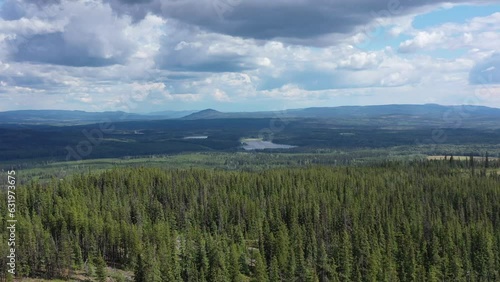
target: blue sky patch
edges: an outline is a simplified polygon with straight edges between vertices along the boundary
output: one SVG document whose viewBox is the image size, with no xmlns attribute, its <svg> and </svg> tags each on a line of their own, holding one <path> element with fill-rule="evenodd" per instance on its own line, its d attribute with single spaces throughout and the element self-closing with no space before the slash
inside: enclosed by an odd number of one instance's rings
<svg viewBox="0 0 500 282">
<path fill-rule="evenodd" d="M 467 5 L 460 5 L 447 9 L 443 8 L 433 11 L 429 13 L 416 16 L 412 24 L 414 28 L 419 29 L 425 29 L 427 28 L 441 25 L 445 23 L 465 23 L 466 21 L 475 17 L 484 17 L 500 11 L 500 5 L 483 5 L 479 6 Z"/>
</svg>

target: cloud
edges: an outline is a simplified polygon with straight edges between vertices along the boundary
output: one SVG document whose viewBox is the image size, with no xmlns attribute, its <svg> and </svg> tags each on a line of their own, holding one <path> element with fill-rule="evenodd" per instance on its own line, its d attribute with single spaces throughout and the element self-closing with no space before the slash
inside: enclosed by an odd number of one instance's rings
<svg viewBox="0 0 500 282">
<path fill-rule="evenodd" d="M 469 74 L 469 80 L 471 84 L 500 84 L 500 52 L 497 52 L 492 55 L 484 60 L 476 64 L 471 70 Z"/>
<path fill-rule="evenodd" d="M 355 53 L 340 61 L 339 66 L 341 68 L 351 69 L 355 70 L 359 70 L 368 68 L 373 67 L 379 64 L 381 61 L 380 55 L 378 57 L 376 52 L 358 52 L 360 53 Z"/>
<path fill-rule="evenodd" d="M 495 83 L 499 65 L 493 53 L 500 45 L 500 13 L 471 19 L 464 23 L 445 23 L 416 31 L 411 24 L 415 14 L 433 9 L 440 2 L 400 0 L 373 1 L 363 0 L 346 1 L 301 0 L 251 1 L 227 0 L 148 0 L 144 1 L 122 0 L 88 0 L 74 1 L 6 0 L 0 12 L 0 103 L 17 96 L 32 101 L 47 99 L 53 103 L 40 103 L 41 107 L 49 107 L 55 104 L 74 109 L 142 111 L 163 110 L 180 106 L 185 109 L 215 107 L 219 104 L 229 110 L 243 110 L 286 106 L 291 107 L 392 102 L 423 102 L 432 95 L 439 102 L 456 103 L 468 94 L 474 93 L 477 74 L 491 74 L 491 83 Z M 382 37 L 364 50 L 358 43 L 371 36 Z M 434 55 L 442 50 L 462 50 L 455 57 Z M 378 26 L 378 34 L 364 32 Z M 34 103 L 15 107 L 36 107 Z"/>
<path fill-rule="evenodd" d="M 216 89 L 213 95 L 214 99 L 221 102 L 229 102 L 230 100 L 229 96 L 222 90 L 218 89 Z"/>
<path fill-rule="evenodd" d="M 413 31 L 413 38 L 406 40 L 399 45 L 398 51 L 402 53 L 412 53 L 420 51 L 429 51 L 441 49 L 444 50 L 469 49 L 484 49 L 495 50 L 500 44 L 500 13 L 498 12 L 485 17 L 476 17 L 468 20 L 464 23 L 446 23 L 420 31 Z"/>
<path fill-rule="evenodd" d="M 405 53 L 414 52 L 426 48 L 438 46 L 442 44 L 444 39 L 444 34 L 441 32 L 419 32 L 413 39 L 407 40 L 401 43 L 399 47 L 399 52 Z"/>
<path fill-rule="evenodd" d="M 81 45 L 71 43 L 66 41 L 62 33 L 49 33 L 51 34 L 37 35 L 31 37 L 18 45 L 16 50 L 13 54 L 12 58 L 16 61 L 23 61 L 74 66 L 91 66 L 95 67 L 116 64 L 122 62 L 121 58 L 116 56 L 103 56 Z"/>
<path fill-rule="evenodd" d="M 284 98 L 288 100 L 302 100 L 316 96 L 324 94 L 322 91 L 312 91 L 303 89 L 297 85 L 293 84 L 286 84 L 278 88 L 267 90 L 260 91 L 262 95 L 273 98 L 278 98 L 282 99 Z"/>
<path fill-rule="evenodd" d="M 246 40 L 225 35 L 205 32 L 196 28 L 189 27 L 176 21 L 170 20 L 165 25 L 166 31 L 162 39 L 162 45 L 156 57 L 157 64 L 161 69 L 177 71 L 208 72 L 237 72 L 255 68 L 257 67 L 256 62 L 252 61 L 251 57 L 255 43 L 250 40 Z"/>
<path fill-rule="evenodd" d="M 274 1 L 262 0 L 247 1 L 239 0 L 153 0 L 149 1 L 117 0 L 107 0 L 118 13 L 130 15 L 138 21 L 150 12 L 183 22 L 212 32 L 247 38 L 251 38 L 263 40 L 278 39 L 285 41 L 294 41 L 301 40 L 302 44 L 313 45 L 321 41 L 323 37 L 333 34 L 348 34 L 380 18 L 390 18 L 412 13 L 428 6 L 436 6 L 445 3 L 467 3 L 467 0 L 445 1 L 447 0 L 433 1 L 428 0 L 422 1 L 396 0 L 379 1 L 365 0 L 339 0 L 335 1 L 315 0 L 306 1 L 302 0 L 278 0 Z M 495 0 L 484 0 L 477 3 L 495 3 Z"/>
<path fill-rule="evenodd" d="M 55 21 L 56 22 L 51 22 L 46 20 L 42 20 L 38 18 L 21 18 L 16 20 L 8 20 L 0 19 L 0 32 L 3 34 L 15 34 L 19 36 L 29 36 L 35 34 L 51 33 L 52 32 L 63 31 L 63 23 Z"/>
<path fill-rule="evenodd" d="M 29 8 L 22 18 L 12 21 L 2 21 L 1 32 L 7 35 L 12 32 L 13 36 L 6 36 L 6 40 L 8 49 L 7 53 L 14 61 L 43 63 L 73 66 L 104 66 L 112 64 L 123 64 L 133 52 L 138 43 L 131 40 L 126 34 L 126 30 L 131 23 L 131 19 L 126 17 L 117 17 L 109 5 L 104 5 L 96 1 L 64 1 L 59 5 L 47 4 L 37 8 L 25 3 Z M 13 0 L 4 5 L 9 6 Z"/>
</svg>

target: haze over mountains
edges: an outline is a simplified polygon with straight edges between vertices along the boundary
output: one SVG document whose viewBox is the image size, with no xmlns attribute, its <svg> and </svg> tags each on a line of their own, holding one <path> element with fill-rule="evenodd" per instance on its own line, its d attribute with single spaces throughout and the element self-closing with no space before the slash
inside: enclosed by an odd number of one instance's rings
<svg viewBox="0 0 500 282">
<path fill-rule="evenodd" d="M 136 121 L 143 120 L 155 120 L 180 118 L 196 111 L 169 111 L 155 112 L 148 114 L 142 114 L 128 113 L 121 111 L 92 112 L 64 110 L 18 110 L 16 111 L 12 111 L 0 112 L 0 123 L 17 124 L 17 123 L 28 124 L 41 124 L 64 125 L 86 124 L 104 122 Z"/>
<path fill-rule="evenodd" d="M 331 118 L 340 119 L 362 119 L 366 118 L 395 119 L 415 119 L 451 121 L 461 119 L 483 119 L 493 121 L 500 119 L 500 109 L 482 106 L 446 106 L 434 104 L 416 105 L 402 105 L 395 104 L 391 105 L 361 106 L 317 107 L 299 109 L 289 109 L 281 111 L 231 112 L 222 112 L 212 109 L 208 109 L 200 111 L 165 111 L 146 114 L 127 113 L 119 111 L 107 112 L 94 112 L 59 110 L 25 110 L 0 112 L 0 124 L 40 124 L 63 125 L 86 124 L 104 122 L 139 121 L 171 119 L 193 120 L 210 119 L 253 118 L 312 118 L 327 119 Z"/>
<path fill-rule="evenodd" d="M 220 112 L 212 109 L 208 109 L 188 115 L 183 119 L 209 119 L 232 118 L 269 118 L 276 117 L 299 118 L 346 118 L 375 117 L 401 115 L 403 117 L 415 117 L 430 118 L 428 117 L 439 118 L 448 115 L 452 112 L 461 114 L 463 117 L 468 116 L 500 117 L 500 109 L 481 106 L 446 106 L 434 104 L 416 105 L 405 105 L 394 104 L 390 105 L 358 106 L 320 107 L 315 107 L 300 109 L 289 109 L 282 111 L 248 112 Z"/>
</svg>

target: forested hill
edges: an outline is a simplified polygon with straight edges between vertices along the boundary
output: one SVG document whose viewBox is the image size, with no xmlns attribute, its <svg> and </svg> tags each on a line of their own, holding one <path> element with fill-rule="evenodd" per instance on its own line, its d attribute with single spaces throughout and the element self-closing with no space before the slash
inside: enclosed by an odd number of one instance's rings
<svg viewBox="0 0 500 282">
<path fill-rule="evenodd" d="M 424 121 L 429 120 L 447 122 L 465 119 L 491 119 L 500 118 L 500 109 L 482 106 L 468 105 L 447 106 L 435 104 L 426 104 L 422 105 L 412 104 L 391 104 L 387 105 L 355 106 L 323 107 L 315 107 L 299 109 L 287 109 L 279 111 L 243 112 L 220 112 L 212 109 L 208 109 L 187 115 L 182 119 L 189 119 L 193 120 L 208 119 L 247 118 L 308 118 L 331 119 L 353 119 L 382 118 L 386 119 L 395 118 L 400 120 L 411 121 L 417 119 Z"/>
<path fill-rule="evenodd" d="M 329 119 L 353 119 L 367 121 L 371 118 L 389 120 L 394 119 L 406 122 L 424 121 L 457 122 L 465 119 L 477 122 L 500 119 L 500 109 L 482 106 L 468 105 L 447 106 L 434 104 L 419 105 L 415 104 L 391 104 L 389 105 L 355 106 L 323 107 L 316 107 L 297 109 L 285 109 L 277 111 L 231 112 L 222 112 L 212 109 L 207 109 L 199 111 L 163 111 L 146 114 L 130 113 L 117 111 L 99 112 L 72 111 L 66 110 L 24 110 L 0 112 L 0 124 L 5 124 L 52 125 L 70 125 L 109 122 L 144 121 L 172 119 L 192 120 L 213 119 L 269 118 L 306 118 Z"/>
<path fill-rule="evenodd" d="M 38 124 L 45 125 L 54 125 L 63 126 L 81 124 L 87 124 L 107 122 L 140 121 L 171 119 L 178 118 L 192 113 L 192 111 L 168 111 L 156 112 L 149 114 L 144 114 L 128 113 L 120 111 L 94 112 L 61 110 L 19 110 L 13 111 L 0 112 L 0 124 L 25 124 L 34 125 Z"/>
<path fill-rule="evenodd" d="M 18 271 L 22 276 L 68 277 L 71 272 L 102 256 L 108 265 L 135 270 L 136 281 L 444 281 L 500 281 L 500 177 L 495 173 L 486 173 L 477 165 L 474 171 L 464 162 L 431 161 L 411 164 L 389 163 L 374 167 L 313 167 L 306 169 L 277 169 L 257 173 L 195 169 L 185 170 L 164 170 L 156 168 L 116 169 L 98 174 L 83 174 L 44 185 L 35 182 L 17 188 L 18 223 Z M 1 244 L 1 273 L 5 274 L 7 244 Z M 0 201 L 1 210 L 5 211 L 6 201 Z M 0 240 L 6 242 L 6 232 L 2 232 Z M 4 231 L 7 224 L 2 220 Z M 489 166 L 500 166 L 495 162 Z"/>
</svg>

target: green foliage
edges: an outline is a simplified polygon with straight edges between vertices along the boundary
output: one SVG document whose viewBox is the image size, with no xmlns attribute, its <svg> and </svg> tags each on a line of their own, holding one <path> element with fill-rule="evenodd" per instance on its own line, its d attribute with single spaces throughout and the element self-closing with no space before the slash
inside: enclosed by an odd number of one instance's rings
<svg viewBox="0 0 500 282">
<path fill-rule="evenodd" d="M 96 270 L 96 277 L 98 282 L 105 282 L 107 277 L 106 268 L 106 264 L 102 256 L 99 255 L 95 260 Z"/>
<path fill-rule="evenodd" d="M 134 271 L 134 281 L 408 281 L 500 281 L 500 176 L 495 174 L 471 173 L 468 161 L 454 160 L 452 164 L 448 161 L 394 162 L 355 167 L 310 167 L 306 169 L 285 168 L 252 172 L 199 169 L 119 168 L 95 174 L 85 173 L 43 184 L 34 181 L 17 187 L 18 219 L 22 226 L 18 231 L 23 243 L 18 246 L 18 269 L 22 269 L 24 276 L 42 276 L 46 278 L 65 278 L 71 271 L 95 264 L 95 273 L 102 281 L 103 257 L 111 265 Z M 6 201 L 0 201 L 0 209 L 5 210 Z M 4 245 L 0 250 L 4 254 L 6 250 Z M 4 262 L 0 267 L 5 274 Z M 490 159 L 489 168 L 495 165 Z"/>
<path fill-rule="evenodd" d="M 147 282 L 145 264 L 143 261 L 142 255 L 138 254 L 137 256 L 137 260 L 134 273 L 134 282 Z"/>
<path fill-rule="evenodd" d="M 254 280 L 252 281 L 259 282 L 267 282 L 268 278 L 266 266 L 264 261 L 263 258 L 259 252 L 256 252 L 254 270 L 254 276 L 253 274 Z"/>
</svg>

